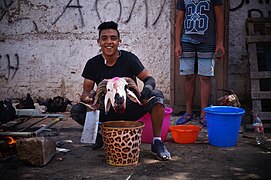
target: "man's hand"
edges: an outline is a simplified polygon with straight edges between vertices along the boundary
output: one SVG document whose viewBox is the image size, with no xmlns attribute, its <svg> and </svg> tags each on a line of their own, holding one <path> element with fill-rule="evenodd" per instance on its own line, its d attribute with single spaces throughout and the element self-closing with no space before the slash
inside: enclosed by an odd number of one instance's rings
<svg viewBox="0 0 271 180">
<path fill-rule="evenodd" d="M 175 53 L 177 58 L 179 58 L 180 57 L 182 53 L 182 49 L 181 45 L 177 45 L 175 49 Z"/>
<path fill-rule="evenodd" d="M 95 97 L 96 93 L 96 91 L 92 90 L 91 90 L 89 94 L 88 95 L 88 96 L 83 97 L 82 95 L 81 97 L 81 101 L 88 104 L 93 104 L 94 102 Z"/>
<path fill-rule="evenodd" d="M 95 99 L 96 91 L 95 90 L 91 90 L 89 94 L 89 97 L 91 101 L 91 103 L 93 103 Z"/>
<path fill-rule="evenodd" d="M 225 55 L 225 50 L 222 44 L 223 43 L 218 43 L 216 46 L 214 57 L 216 60 L 219 60 L 223 59 L 224 53 Z"/>
</svg>

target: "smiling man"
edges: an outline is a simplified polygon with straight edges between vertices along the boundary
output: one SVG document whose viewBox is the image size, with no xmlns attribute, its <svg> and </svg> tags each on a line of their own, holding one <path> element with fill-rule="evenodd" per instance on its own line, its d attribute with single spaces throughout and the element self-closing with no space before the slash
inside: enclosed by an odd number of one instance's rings
<svg viewBox="0 0 271 180">
<path fill-rule="evenodd" d="M 123 50 L 118 50 L 120 42 L 121 44 L 120 34 L 118 30 L 118 24 L 112 21 L 109 22 L 104 22 L 98 26 L 99 33 L 98 44 L 101 48 L 102 53 L 88 60 L 83 71 L 82 76 L 84 77 L 83 90 L 81 97 L 81 101 L 88 104 L 92 104 L 94 99 L 90 97 L 90 93 L 93 89 L 95 84 L 98 85 L 101 81 L 118 77 L 130 78 L 136 82 L 136 77 L 144 82 L 144 86 L 139 99 L 143 103 L 137 103 L 127 98 L 125 111 L 117 112 L 111 106 L 108 112 L 105 112 L 104 104 L 101 105 L 100 110 L 100 115 L 99 119 L 101 122 L 117 120 L 126 120 L 133 121 L 137 120 L 149 112 L 151 116 L 153 128 L 153 143 L 151 146 L 151 150 L 159 160 L 167 160 L 172 157 L 161 140 L 160 134 L 164 117 L 164 98 L 163 93 L 155 88 L 155 80 L 149 72 L 145 68 L 137 56 L 130 52 Z M 71 117 L 80 124 L 84 126 L 85 116 L 87 109 L 85 105 L 77 104 L 72 107 L 71 113 Z M 92 147 L 92 149 L 98 149 L 103 147 L 103 143 L 101 135 L 97 135 L 96 143 Z"/>
</svg>

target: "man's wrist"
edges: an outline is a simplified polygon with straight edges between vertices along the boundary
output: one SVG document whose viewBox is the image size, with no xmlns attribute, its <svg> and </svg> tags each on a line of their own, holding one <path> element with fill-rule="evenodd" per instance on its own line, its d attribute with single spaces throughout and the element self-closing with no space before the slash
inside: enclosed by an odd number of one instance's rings
<svg viewBox="0 0 271 180">
<path fill-rule="evenodd" d="M 144 87 L 141 93 L 141 98 L 144 99 L 148 99 L 149 95 L 151 92 L 152 91 L 151 88 L 144 86 Z M 147 86 L 148 86 L 148 85 L 147 84 Z M 150 85 L 149 84 L 149 86 L 150 86 Z"/>
</svg>

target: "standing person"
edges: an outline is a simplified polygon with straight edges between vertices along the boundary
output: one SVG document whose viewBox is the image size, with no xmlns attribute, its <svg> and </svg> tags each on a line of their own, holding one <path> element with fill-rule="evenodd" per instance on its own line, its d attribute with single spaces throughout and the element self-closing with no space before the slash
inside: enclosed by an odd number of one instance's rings
<svg viewBox="0 0 271 180">
<path fill-rule="evenodd" d="M 176 31 L 176 45 L 175 52 L 177 57 L 180 57 L 180 75 L 185 75 L 184 86 L 185 98 L 186 112 L 177 120 L 176 124 L 184 124 L 194 119 L 193 108 L 193 104 L 195 92 L 195 83 L 197 75 L 199 76 L 200 84 L 201 104 L 201 108 L 199 121 L 203 126 L 207 127 L 205 113 L 202 109 L 208 105 L 211 92 L 211 77 L 214 76 L 214 71 L 215 61 L 214 57 L 219 60 L 222 59 L 225 52 L 223 45 L 224 27 L 223 5 L 222 0 L 177 0 L 176 10 L 177 8 Z"/>
<path fill-rule="evenodd" d="M 161 140 L 160 134 L 164 117 L 164 98 L 163 93 L 155 88 L 155 80 L 149 72 L 145 68 L 140 61 L 137 56 L 130 52 L 122 50 L 118 50 L 119 44 L 121 42 L 120 38 L 120 34 L 118 30 L 118 24 L 112 21 L 108 22 L 104 22 L 98 26 L 99 33 L 98 44 L 101 48 L 101 54 L 98 55 L 88 60 L 83 71 L 82 76 L 84 77 L 83 92 L 80 98 L 82 102 L 90 104 L 94 101 L 89 95 L 95 84 L 99 84 L 103 79 L 111 79 L 115 77 L 127 77 L 132 78 L 136 83 L 136 77 L 144 82 L 144 86 L 141 95 L 141 101 L 145 102 L 143 106 L 136 103 L 127 98 L 126 103 L 126 108 L 124 112 L 118 113 L 111 107 L 109 111 L 105 113 L 104 105 L 101 106 L 99 120 L 103 122 L 111 120 L 137 120 L 147 113 L 150 112 L 153 128 L 153 142 L 151 146 L 151 151 L 161 160 L 167 160 L 172 157 Z M 71 113 L 71 117 L 80 124 L 84 126 L 85 117 L 87 108 L 81 104 L 77 104 L 72 107 Z M 98 133 L 96 142 L 92 147 L 92 149 L 98 149 L 103 147 L 102 135 Z"/>
</svg>

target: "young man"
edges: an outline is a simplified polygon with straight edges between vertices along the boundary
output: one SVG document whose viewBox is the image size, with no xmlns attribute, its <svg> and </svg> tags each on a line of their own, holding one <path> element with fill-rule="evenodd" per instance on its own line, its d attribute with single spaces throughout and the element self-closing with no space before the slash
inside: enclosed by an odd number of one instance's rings
<svg viewBox="0 0 271 180">
<path fill-rule="evenodd" d="M 205 113 L 203 109 L 204 107 L 208 106 L 211 92 L 211 77 L 214 76 L 214 70 L 215 62 L 214 57 L 221 60 L 225 52 L 223 45 L 224 27 L 223 5 L 222 0 L 178 0 L 176 8 L 177 9 L 176 30 L 176 47 L 175 52 L 177 57 L 180 57 L 180 74 L 185 76 L 184 88 L 185 96 L 186 112 L 177 120 L 176 124 L 184 124 L 192 120 L 194 116 L 192 108 L 195 92 L 195 83 L 196 77 L 198 74 L 200 81 L 201 105 L 200 122 L 203 126 L 207 126 L 206 122 Z M 197 70 L 195 67 L 195 61 L 197 64 Z"/>
<path fill-rule="evenodd" d="M 105 79 L 111 79 L 115 77 L 127 77 L 132 78 L 136 83 L 136 77 L 144 82 L 144 86 L 140 98 L 142 102 L 146 102 L 149 98 L 155 96 L 152 99 L 143 105 L 134 102 L 127 98 L 125 111 L 121 113 L 116 113 L 112 107 L 110 108 L 109 112 L 105 113 L 104 105 L 100 110 L 100 116 L 99 120 L 102 122 L 111 120 L 137 120 L 145 114 L 150 112 L 152 121 L 154 138 L 151 147 L 152 152 L 161 160 L 167 160 L 171 158 L 170 154 L 167 150 L 162 141 L 160 136 L 162 124 L 164 116 L 164 97 L 161 91 L 155 89 L 155 81 L 151 74 L 146 70 L 136 55 L 123 50 L 118 50 L 119 44 L 121 42 L 117 24 L 111 21 L 109 22 L 105 22 L 99 25 L 99 37 L 97 41 L 101 49 L 102 53 L 88 60 L 82 74 L 83 78 L 84 76 L 83 91 L 81 98 L 82 102 L 91 104 L 93 102 L 89 95 L 91 90 L 93 90 L 95 83 L 98 84 Z M 71 113 L 71 117 L 80 124 L 84 125 L 86 111 L 86 107 L 81 104 L 77 104 L 72 107 Z M 102 135 L 98 134 L 96 142 L 92 147 L 92 149 L 97 149 L 103 147 Z"/>
</svg>

